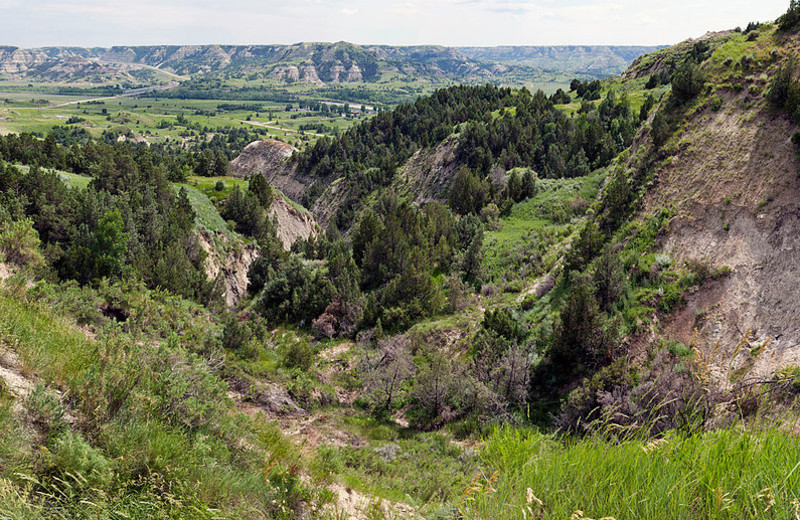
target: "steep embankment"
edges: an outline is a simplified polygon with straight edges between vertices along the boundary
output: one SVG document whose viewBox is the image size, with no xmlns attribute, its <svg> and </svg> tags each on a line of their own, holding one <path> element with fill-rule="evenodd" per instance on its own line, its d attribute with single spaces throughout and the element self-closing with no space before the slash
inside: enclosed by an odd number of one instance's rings
<svg viewBox="0 0 800 520">
<path fill-rule="evenodd" d="M 206 254 L 205 263 L 206 276 L 210 280 L 218 280 L 225 299 L 228 306 L 232 307 L 238 304 L 247 294 L 249 268 L 259 255 L 258 247 L 252 243 L 248 243 L 238 234 L 226 229 L 225 223 L 218 214 L 211 200 L 193 189 L 191 199 L 197 212 L 202 216 L 197 230 L 198 244 Z M 269 211 L 270 216 L 276 224 L 276 232 L 284 247 L 288 251 L 296 240 L 301 238 L 306 239 L 318 233 L 318 227 L 314 219 L 308 212 L 297 208 L 280 193 L 276 193 Z"/>
<path fill-rule="evenodd" d="M 230 164 L 232 175 L 239 178 L 244 178 L 254 174 L 262 174 L 272 186 L 278 189 L 292 200 L 300 201 L 306 190 L 315 181 L 304 176 L 297 174 L 295 167 L 286 160 L 297 150 L 293 147 L 283 142 L 272 140 L 260 140 L 249 144 Z"/>
<path fill-rule="evenodd" d="M 318 183 L 322 188 L 311 209 L 314 218 L 304 214 L 298 215 L 296 210 L 288 205 L 273 206 L 271 214 L 279 218 L 279 235 L 286 245 L 289 238 L 293 241 L 298 237 L 307 238 L 318 223 L 325 228 L 341 205 L 346 203 L 355 188 L 352 181 L 343 177 L 328 183 L 328 179 L 315 179 L 298 173 L 294 165 L 286 160 L 297 150 L 289 145 L 275 140 L 255 141 L 247 146 L 240 155 L 231 162 L 231 171 L 234 176 L 242 178 L 258 173 L 264 175 L 270 184 L 295 202 L 300 202 L 308 189 Z M 432 149 L 418 150 L 399 171 L 392 185 L 397 192 L 408 196 L 419 205 L 436 200 L 444 201 L 458 165 L 456 154 L 458 143 L 457 137 L 451 136 Z"/>
<path fill-rule="evenodd" d="M 259 140 L 251 143 L 245 147 L 241 154 L 230 163 L 231 174 L 235 177 L 240 178 L 245 178 L 257 173 L 270 176 L 275 172 L 283 168 L 286 159 L 292 155 L 297 149 L 285 143 L 275 140 Z"/>
<path fill-rule="evenodd" d="M 318 226 L 312 215 L 308 211 L 298 208 L 280 194 L 276 194 L 269 212 L 271 218 L 277 223 L 276 230 L 278 237 L 282 242 L 284 247 L 287 251 L 291 248 L 292 244 L 299 239 L 307 239 L 318 234 Z"/>
<path fill-rule="evenodd" d="M 230 307 L 237 305 L 247 294 L 248 272 L 251 265 L 258 257 L 258 250 L 255 245 L 243 243 L 238 237 L 231 239 L 224 233 L 214 233 L 202 228 L 198 232 L 198 243 L 206 254 L 205 265 L 206 274 L 209 280 L 220 280 L 226 304 Z"/>
<path fill-rule="evenodd" d="M 674 205 L 678 210 L 662 249 L 679 261 L 700 260 L 715 268 L 726 266 L 732 270 L 730 275 L 705 287 L 687 298 L 687 306 L 677 314 L 667 328 L 667 335 L 689 345 L 696 327 L 699 334 L 697 342 L 713 350 L 719 344 L 729 360 L 740 341 L 746 340 L 748 349 L 765 344 L 766 348 L 755 362 L 755 372 L 769 372 L 779 364 L 800 361 L 800 323 L 796 310 L 800 304 L 800 294 L 793 290 L 800 282 L 800 186 L 791 135 L 796 126 L 784 115 L 772 112 L 762 104 L 746 112 L 739 108 L 749 94 L 723 93 L 724 108 L 715 113 L 707 106 L 690 120 L 676 144 L 678 153 L 659 172 L 659 186 L 647 201 L 648 208 L 655 209 L 664 205 Z"/>
<path fill-rule="evenodd" d="M 398 170 L 398 174 L 392 183 L 392 189 L 397 193 L 406 196 L 417 204 L 423 205 L 433 201 L 447 201 L 448 192 L 459 164 L 456 155 L 459 139 L 455 136 L 450 136 L 432 149 L 419 150 Z M 321 226 L 326 227 L 335 216 L 340 207 L 347 204 L 351 197 L 357 192 L 358 188 L 352 180 L 342 177 L 326 185 L 312 207 L 312 212 Z M 311 185 L 308 179 L 300 176 L 294 172 L 290 178 L 297 179 L 298 184 L 307 183 Z"/>
<path fill-rule="evenodd" d="M 398 185 L 405 186 L 417 204 L 422 204 L 436 200 L 442 201 L 446 199 L 448 191 L 454 177 L 457 166 L 456 150 L 458 146 L 458 138 L 451 136 L 432 150 L 418 151 L 413 155 L 402 169 L 397 181 Z"/>
<path fill-rule="evenodd" d="M 791 139 L 797 127 L 783 111 L 774 109 L 765 98 L 768 82 L 785 60 L 791 59 L 797 38 L 785 42 L 771 30 L 751 42 L 739 34 L 726 41 L 702 67 L 707 75 L 706 89 L 690 108 L 680 127 L 662 149 L 656 172 L 657 184 L 645 198 L 644 213 L 655 213 L 666 207 L 675 210 L 667 234 L 660 239 L 661 251 L 679 262 L 707 263 L 709 269 L 731 268 L 730 275 L 708 282 L 686 298 L 686 305 L 664 323 L 664 336 L 697 347 L 710 361 L 716 381 L 726 387 L 733 373 L 763 376 L 787 364 L 800 364 L 800 319 L 797 313 L 800 295 L 795 289 L 800 283 L 800 186 L 796 148 Z"/>
</svg>

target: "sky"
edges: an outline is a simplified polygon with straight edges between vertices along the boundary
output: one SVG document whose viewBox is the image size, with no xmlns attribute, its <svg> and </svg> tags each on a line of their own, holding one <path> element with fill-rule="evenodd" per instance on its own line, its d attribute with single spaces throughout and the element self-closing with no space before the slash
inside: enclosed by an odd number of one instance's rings
<svg viewBox="0 0 800 520">
<path fill-rule="evenodd" d="M 671 44 L 715 30 L 729 29 L 755 21 L 774 20 L 788 8 L 788 0 L 659 0 L 350 0 L 0 0 L 0 44 L 27 48 L 51 45 L 94 46 L 176 44 L 251 44 L 294 43 L 304 41 L 340 41 L 400 45 L 431 44 L 458 46 L 602 44 L 607 45 L 650 45 Z"/>
</svg>

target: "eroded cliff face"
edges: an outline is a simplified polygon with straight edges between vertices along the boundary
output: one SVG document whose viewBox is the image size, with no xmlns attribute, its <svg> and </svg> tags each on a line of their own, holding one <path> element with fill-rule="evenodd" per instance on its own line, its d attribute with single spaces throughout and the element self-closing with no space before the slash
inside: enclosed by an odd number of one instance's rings
<svg viewBox="0 0 800 520">
<path fill-rule="evenodd" d="M 297 208 L 278 194 L 276 194 L 270 209 L 270 217 L 277 223 L 276 230 L 278 237 L 282 242 L 284 247 L 287 251 L 291 248 L 292 244 L 299 239 L 307 239 L 318 234 L 319 227 L 314 218 L 310 213 Z"/>
<path fill-rule="evenodd" d="M 468 58 L 455 48 L 431 46 L 402 47 L 357 45 L 345 42 L 330 43 L 302 43 L 290 45 L 250 45 L 116 46 L 109 48 L 50 47 L 31 49 L 22 49 L 15 47 L 0 47 L 0 74 L 16 79 L 28 78 L 44 81 L 86 81 L 85 76 L 95 68 L 99 68 L 109 75 L 106 80 L 133 79 L 126 76 L 126 71 L 136 67 L 156 68 L 168 73 L 187 76 L 229 70 L 236 74 L 255 72 L 287 84 L 302 82 L 317 85 L 374 81 L 381 77 L 381 72 L 393 72 L 434 79 L 472 79 L 485 78 L 506 72 L 510 67 L 486 63 Z"/>
<path fill-rule="evenodd" d="M 284 142 L 273 140 L 260 140 L 249 144 L 230 164 L 232 176 L 245 178 L 255 174 L 264 175 L 270 185 L 278 189 L 293 201 L 300 202 L 306 190 L 317 181 L 296 172 L 296 166 L 287 160 L 298 150 Z"/>
<path fill-rule="evenodd" d="M 269 177 L 279 170 L 287 169 L 286 161 L 297 149 L 288 144 L 275 140 L 261 140 L 250 143 L 230 164 L 231 172 L 234 177 L 245 178 L 255 174 L 261 174 Z"/>
<path fill-rule="evenodd" d="M 259 255 L 258 247 L 252 243 L 246 243 L 239 235 L 210 231 L 201 227 L 198 231 L 198 243 L 206 254 L 205 269 L 207 278 L 212 281 L 219 280 L 228 307 L 233 307 L 246 297 L 249 280 L 248 275 L 250 267 Z M 276 192 L 269 214 L 276 224 L 276 232 L 283 245 L 284 249 L 288 251 L 296 240 L 318 235 L 319 227 L 310 213 L 295 207 L 279 193 Z M 3 273 L 0 263 L 0 277 Z"/>
<path fill-rule="evenodd" d="M 239 240 L 232 240 L 222 233 L 214 233 L 201 228 L 198 232 L 199 244 L 206 254 L 205 265 L 206 274 L 209 280 L 217 280 L 221 281 L 226 304 L 230 307 L 236 306 L 247 294 L 248 274 L 251 265 L 258 257 L 258 248 L 253 244 L 246 244 Z"/>
<path fill-rule="evenodd" d="M 435 201 L 445 202 L 458 167 L 456 152 L 458 145 L 458 138 L 452 135 L 434 148 L 417 151 L 399 171 L 391 187 L 398 193 L 402 193 L 408 196 L 416 203 L 422 205 Z M 357 189 L 353 183 L 344 177 L 328 182 L 321 180 L 315 182 L 325 182 L 325 187 L 310 209 L 319 225 L 325 228 L 335 216 L 338 209 L 355 195 Z M 310 187 L 316 180 L 303 177 L 292 171 L 289 175 L 298 186 Z"/>
<path fill-rule="evenodd" d="M 300 174 L 288 159 L 297 150 L 289 145 L 278 141 L 267 140 L 253 142 L 235 159 L 231 163 L 231 170 L 234 176 L 244 178 L 257 173 L 264 175 L 268 182 L 295 202 L 301 202 L 307 189 L 320 182 L 324 187 L 311 208 L 314 222 L 325 228 L 341 205 L 347 201 L 352 191 L 351 183 L 346 178 L 332 179 L 317 179 Z M 395 188 L 405 193 L 411 194 L 417 203 L 424 204 L 433 201 L 445 201 L 451 184 L 458 166 L 455 152 L 458 145 L 457 137 L 450 137 L 434 148 L 419 151 L 413 155 L 399 173 L 395 182 Z M 306 239 L 311 228 L 311 223 L 299 224 L 299 229 L 303 229 L 301 236 Z"/>
<path fill-rule="evenodd" d="M 705 105 L 686 121 L 676 147 L 663 162 L 658 172 L 658 183 L 646 199 L 645 212 L 656 212 L 666 206 L 676 212 L 661 240 L 661 251 L 679 262 L 702 262 L 712 269 L 730 268 L 730 273 L 704 285 L 686 298 L 686 306 L 668 318 L 663 328 L 668 338 L 695 345 L 708 359 L 719 384 L 727 386 L 732 370 L 762 377 L 787 364 L 800 364 L 800 277 L 800 185 L 797 156 L 791 137 L 796 128 L 786 115 L 776 112 L 761 98 L 745 100 L 752 94 L 720 90 L 722 109 L 715 111 Z"/>
</svg>

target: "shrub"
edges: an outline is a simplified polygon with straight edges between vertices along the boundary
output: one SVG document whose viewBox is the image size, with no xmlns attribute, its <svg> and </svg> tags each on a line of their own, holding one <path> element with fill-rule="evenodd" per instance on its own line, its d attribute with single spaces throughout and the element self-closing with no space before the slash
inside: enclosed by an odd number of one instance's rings
<svg viewBox="0 0 800 520">
<path fill-rule="evenodd" d="M 695 64 L 687 60 L 675 72 L 672 77 L 672 91 L 674 96 L 680 103 L 684 103 L 696 97 L 701 91 L 705 81 L 705 76 Z"/>
<path fill-rule="evenodd" d="M 282 363 L 286 367 L 292 369 L 298 369 L 302 371 L 308 371 L 314 364 L 317 356 L 307 340 L 298 337 L 295 341 L 291 341 L 284 349 Z"/>
<path fill-rule="evenodd" d="M 37 268 L 44 264 L 44 259 L 39 249 L 40 245 L 39 235 L 33 226 L 33 222 L 30 218 L 18 221 L 8 222 L 0 222 L 0 255 L 7 261 L 22 267 Z"/>
<path fill-rule="evenodd" d="M 39 382 L 26 400 L 25 407 L 29 421 L 46 440 L 66 429 L 66 424 L 64 420 L 64 410 L 56 396 L 43 385 Z"/>
<path fill-rule="evenodd" d="M 414 372 L 414 366 L 412 362 L 407 339 L 401 335 L 380 342 L 380 349 L 376 352 L 365 352 L 359 366 L 359 371 L 362 375 L 363 391 L 362 397 L 374 415 L 382 416 L 392 412 L 396 404 L 402 402 L 407 392 L 407 384 Z"/>
<path fill-rule="evenodd" d="M 210 372 L 207 365 L 199 356 L 185 353 L 176 347 L 173 340 L 168 348 L 172 351 L 161 371 L 160 377 L 154 383 L 153 391 L 159 402 L 159 411 L 171 424 L 185 428 L 191 431 L 214 426 L 219 422 L 227 405 L 225 398 L 229 386 Z M 160 353 L 154 353 L 157 358 L 165 357 L 163 345 Z"/>
<path fill-rule="evenodd" d="M 252 358 L 256 357 L 258 350 L 252 339 L 253 334 L 246 323 L 242 323 L 234 316 L 229 316 L 224 323 L 222 335 L 222 343 L 223 347 L 238 354 L 244 358 Z"/>
<path fill-rule="evenodd" d="M 669 115 L 662 111 L 660 111 L 654 116 L 651 129 L 651 134 L 654 145 L 657 149 L 662 147 L 669 138 L 672 133 L 672 121 Z"/>
<path fill-rule="evenodd" d="M 582 374 L 607 362 L 609 341 L 605 334 L 603 319 L 594 293 L 587 281 L 579 280 L 567 299 L 554 328 L 554 338 L 550 353 L 550 360 L 557 372 L 566 377 Z"/>
<path fill-rule="evenodd" d="M 98 450 L 91 446 L 78 434 L 65 430 L 52 442 L 48 461 L 51 465 L 51 471 L 57 472 L 62 478 L 72 480 L 71 485 L 86 489 L 91 488 L 99 488 L 107 486 L 111 482 L 113 475 L 113 464 Z"/>
<path fill-rule="evenodd" d="M 535 293 L 528 293 L 523 299 L 520 306 L 523 311 L 530 311 L 534 306 L 537 300 L 537 297 Z"/>
<path fill-rule="evenodd" d="M 594 375 L 591 379 L 585 379 L 580 387 L 570 394 L 556 422 L 561 428 L 575 433 L 584 434 L 596 432 L 608 437 L 627 438 L 642 436 L 654 436 L 671 429 L 677 429 L 687 432 L 699 432 L 705 424 L 718 397 L 700 384 L 695 365 L 688 363 L 685 371 L 674 370 L 678 359 L 669 354 L 661 354 L 653 361 L 651 368 L 638 377 L 639 384 L 624 359 L 620 358 Z"/>
<path fill-rule="evenodd" d="M 693 355 L 693 350 L 682 343 L 672 340 L 662 340 L 661 343 L 662 347 L 666 348 L 670 354 L 676 357 L 680 358 L 689 357 Z"/>
<path fill-rule="evenodd" d="M 624 267 L 617 253 L 608 246 L 597 260 L 594 270 L 594 281 L 597 299 L 601 309 L 606 310 L 610 309 L 624 293 L 625 285 L 625 276 Z"/>
</svg>

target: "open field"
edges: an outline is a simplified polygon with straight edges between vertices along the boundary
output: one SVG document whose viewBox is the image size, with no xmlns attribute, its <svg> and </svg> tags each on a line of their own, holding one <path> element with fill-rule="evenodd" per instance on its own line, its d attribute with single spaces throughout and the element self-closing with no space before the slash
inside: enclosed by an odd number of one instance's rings
<svg viewBox="0 0 800 520">
<path fill-rule="evenodd" d="M 265 138 L 279 139 L 299 147 L 324 135 L 337 135 L 372 112 L 361 113 L 360 106 L 349 107 L 350 115 L 339 114 L 346 108 L 315 111 L 299 108 L 298 104 L 255 101 L 228 101 L 193 99 L 166 99 L 160 98 L 91 96 L 91 93 L 68 95 L 50 93 L 51 89 L 44 85 L 35 85 L 22 92 L 17 90 L 20 85 L 0 82 L 0 133 L 38 132 L 44 134 L 59 126 L 68 132 L 85 132 L 98 139 L 108 132 L 153 143 L 184 142 L 212 136 L 236 128 L 247 128 Z"/>
</svg>

